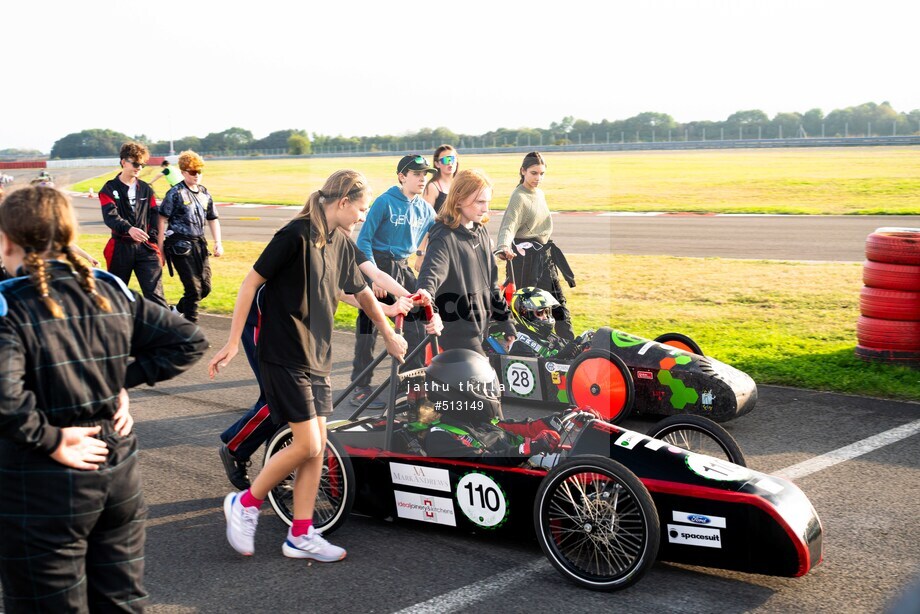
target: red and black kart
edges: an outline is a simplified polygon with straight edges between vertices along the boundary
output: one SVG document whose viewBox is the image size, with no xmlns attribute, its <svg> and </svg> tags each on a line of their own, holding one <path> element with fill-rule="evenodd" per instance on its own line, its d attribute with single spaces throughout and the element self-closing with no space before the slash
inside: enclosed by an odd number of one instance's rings
<svg viewBox="0 0 920 614">
<path fill-rule="evenodd" d="M 752 411 L 757 399 L 757 387 L 752 378 L 738 369 L 705 355 L 692 339 L 678 333 L 669 333 L 651 340 L 603 326 L 596 331 L 581 353 L 569 360 L 535 356 L 519 338 L 507 354 L 497 343 L 488 343 L 486 349 L 493 367 L 499 375 L 503 398 L 536 402 L 556 407 L 572 406 L 581 407 L 590 406 L 599 411 L 609 422 L 618 423 L 631 414 L 673 415 L 696 414 L 722 423 Z"/>
<path fill-rule="evenodd" d="M 425 454 L 425 427 L 409 420 L 406 402 L 397 403 L 397 386 L 412 374 L 400 374 L 394 360 L 390 378 L 347 420 L 330 424 L 326 455 L 314 519 L 315 525 L 328 533 L 340 527 L 352 510 L 375 516 L 429 523 L 471 532 L 533 532 L 552 565 L 567 579 L 593 590 L 618 590 L 637 582 L 656 559 L 779 576 L 802 576 L 822 560 L 822 525 L 808 498 L 792 482 L 745 468 L 740 450 L 728 434 L 714 422 L 697 416 L 671 417 L 651 430 L 652 437 L 628 430 L 573 409 L 558 423 L 564 446 L 559 453 L 532 458 L 522 466 L 502 467 L 453 458 L 437 458 Z M 270 491 L 270 503 L 282 519 L 291 523 L 291 479 Z M 267 444 L 266 459 L 291 442 L 290 428 L 282 427 Z M 389 385 L 389 407 L 378 415 L 363 416 L 367 405 Z M 679 447 L 674 442 L 690 445 L 697 436 L 724 460 Z M 345 389 L 336 402 L 346 398 L 351 389 Z"/>
</svg>

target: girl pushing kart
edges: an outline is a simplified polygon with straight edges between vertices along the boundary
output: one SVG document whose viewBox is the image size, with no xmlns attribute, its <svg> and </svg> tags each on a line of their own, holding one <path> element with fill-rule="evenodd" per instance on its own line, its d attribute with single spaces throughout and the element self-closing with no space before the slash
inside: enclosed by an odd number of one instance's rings
<svg viewBox="0 0 920 614">
<path fill-rule="evenodd" d="M 355 295 L 363 309 L 384 336 L 388 353 L 401 361 L 407 350 L 406 341 L 392 330 L 357 266 L 354 244 L 338 230 L 341 226 L 350 231 L 364 217 L 369 205 L 369 188 L 363 175 L 353 170 L 340 170 L 328 178 L 322 189 L 312 193 L 302 211 L 274 236 L 243 281 L 234 309 L 229 339 L 208 365 L 211 378 L 239 352 L 240 337 L 257 288 L 265 283 L 265 307 L 258 346 L 259 364 L 270 412 L 276 423 L 289 422 L 294 441 L 267 463 L 247 491 L 228 493 L 224 502 L 228 541 L 235 550 L 246 556 L 254 554 L 254 537 L 261 505 L 269 491 L 294 471 L 294 522 L 282 547 L 284 556 L 330 562 L 345 558 L 345 550 L 329 543 L 311 525 L 326 444 L 326 419 L 332 412 L 330 375 L 331 365 L 331 338 L 338 291 Z"/>
</svg>

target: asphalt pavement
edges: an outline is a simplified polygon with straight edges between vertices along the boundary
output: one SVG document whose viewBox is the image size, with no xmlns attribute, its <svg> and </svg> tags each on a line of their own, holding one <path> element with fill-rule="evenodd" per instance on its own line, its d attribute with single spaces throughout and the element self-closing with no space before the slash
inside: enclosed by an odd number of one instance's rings
<svg viewBox="0 0 920 614">
<path fill-rule="evenodd" d="M 353 515 L 330 540 L 349 549 L 348 559 L 336 564 L 315 564 L 283 558 L 280 549 L 286 527 L 266 508 L 258 530 L 255 557 L 240 557 L 225 542 L 221 498 L 230 490 L 217 455 L 218 434 L 254 402 L 259 393 L 244 357 L 240 355 L 214 382 L 207 378 L 206 361 L 226 339 L 230 319 L 204 315 L 201 323 L 212 345 L 204 361 L 176 380 L 131 392 L 132 409 L 137 421 L 144 489 L 149 508 L 146 585 L 151 595 L 150 612 L 326 612 L 464 611 L 579 612 L 614 610 L 621 612 L 879 612 L 918 571 L 920 534 L 915 503 L 920 499 L 920 436 L 915 434 L 857 457 L 796 479 L 821 516 L 825 533 L 825 561 L 802 579 L 777 578 L 659 562 L 636 586 L 616 594 L 594 593 L 569 584 L 547 563 L 535 542 L 456 533 L 406 521 L 388 522 Z M 920 420 L 920 405 L 762 385 L 754 412 L 725 425 L 742 447 L 752 469 L 775 472 Z M 353 336 L 339 331 L 334 336 L 334 387 L 339 391 L 348 384 Z M 512 416 L 543 414 L 537 409 L 505 405 Z M 632 420 L 626 426 L 644 432 L 652 422 Z"/>
<path fill-rule="evenodd" d="M 691 257 L 711 257 L 808 261 L 863 261 L 866 236 L 879 227 L 920 227 L 920 216 L 791 216 L 621 215 L 613 216 L 594 213 L 560 213 L 554 216 L 554 240 L 567 253 L 661 255 Z M 257 207 L 223 206 L 219 209 L 223 239 L 266 241 L 300 209 L 295 207 Z M 82 232 L 108 234 L 99 212 L 98 199 L 74 197 Z M 501 212 L 493 212 L 493 220 L 489 225 L 493 239 L 500 223 Z"/>
</svg>

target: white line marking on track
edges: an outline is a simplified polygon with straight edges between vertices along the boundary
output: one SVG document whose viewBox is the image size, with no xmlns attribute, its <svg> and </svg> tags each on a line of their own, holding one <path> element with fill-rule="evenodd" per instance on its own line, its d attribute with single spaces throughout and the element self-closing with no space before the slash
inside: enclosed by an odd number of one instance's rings
<svg viewBox="0 0 920 614">
<path fill-rule="evenodd" d="M 777 471 L 776 475 L 790 480 L 794 480 L 868 453 L 911 436 L 920 432 L 920 420 L 916 420 L 838 449 Z"/>
<path fill-rule="evenodd" d="M 395 614 L 446 614 L 460 610 L 489 597 L 493 594 L 506 590 L 510 585 L 532 579 L 529 575 L 547 568 L 549 564 L 544 557 L 530 563 L 481 581 L 462 587 L 399 611 Z"/>
<path fill-rule="evenodd" d="M 445 614 L 458 611 L 502 592 L 514 585 L 531 579 L 529 575 L 549 568 L 549 563 L 544 557 L 532 562 L 497 575 L 454 590 L 399 611 L 395 614 L 423 614 L 432 613 Z M 920 431 L 920 420 L 914 421 L 878 434 L 855 443 L 774 472 L 777 476 L 792 480 L 800 478 L 868 453 L 916 434 Z"/>
</svg>

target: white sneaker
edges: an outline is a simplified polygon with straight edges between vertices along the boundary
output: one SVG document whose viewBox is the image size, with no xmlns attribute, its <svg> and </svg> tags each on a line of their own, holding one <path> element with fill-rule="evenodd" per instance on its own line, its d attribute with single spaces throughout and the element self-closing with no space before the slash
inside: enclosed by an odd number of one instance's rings
<svg viewBox="0 0 920 614">
<path fill-rule="evenodd" d="M 259 508 L 243 506 L 239 501 L 241 493 L 229 493 L 224 500 L 224 512 L 227 523 L 226 533 L 228 542 L 238 552 L 246 556 L 251 556 L 254 552 L 254 537 L 259 518 Z"/>
<path fill-rule="evenodd" d="M 282 548 L 285 557 L 301 559 L 306 558 L 322 562 L 333 562 L 343 560 L 346 556 L 346 549 L 330 544 L 322 535 L 320 531 L 311 526 L 307 534 L 296 537 L 291 536 L 290 530 Z"/>
</svg>

